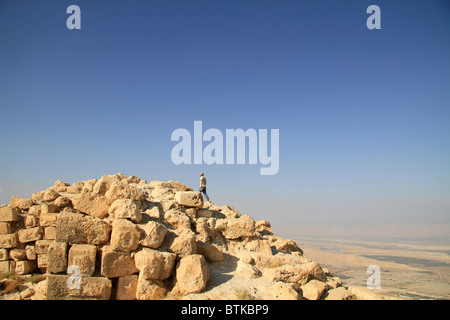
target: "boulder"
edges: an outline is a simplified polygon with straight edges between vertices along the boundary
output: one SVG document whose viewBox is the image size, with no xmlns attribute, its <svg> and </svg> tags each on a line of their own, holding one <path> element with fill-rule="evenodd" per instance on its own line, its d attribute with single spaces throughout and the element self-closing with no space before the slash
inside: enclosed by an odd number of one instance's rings
<svg viewBox="0 0 450 320">
<path fill-rule="evenodd" d="M 64 212 L 59 215 L 56 228 L 57 232 L 56 241 L 67 242 L 71 244 L 103 244 L 109 241 L 110 238 L 111 226 L 102 220 L 91 216 L 75 213 Z"/>
<path fill-rule="evenodd" d="M 227 239 L 250 238 L 256 236 L 255 229 L 255 221 L 250 217 L 245 215 L 238 218 L 222 219 L 218 219 L 216 225 L 216 229 L 221 232 L 223 236 Z"/>
<path fill-rule="evenodd" d="M 21 210 L 28 210 L 33 204 L 32 200 L 30 199 L 25 198 L 16 196 L 12 196 L 10 202 L 10 207 L 16 207 L 20 209 Z"/>
<path fill-rule="evenodd" d="M 191 224 L 190 221 L 189 217 L 180 212 L 176 210 L 170 210 L 164 213 L 164 219 L 171 225 L 175 228 L 182 228 L 190 229 Z"/>
<path fill-rule="evenodd" d="M 167 233 L 167 228 L 161 224 L 154 221 L 150 221 L 143 225 L 138 225 L 141 231 L 142 236 L 141 237 L 141 245 L 151 248 L 156 249 L 160 247 L 164 240 Z"/>
<path fill-rule="evenodd" d="M 176 285 L 173 291 L 182 295 L 186 295 L 192 293 L 196 293 L 200 292 L 205 288 L 210 277 L 210 272 L 205 259 L 202 255 L 195 254 L 183 257 L 179 262 L 176 268 Z"/>
<path fill-rule="evenodd" d="M 270 290 L 271 292 L 267 295 L 272 298 L 270 299 L 277 300 L 299 300 L 301 299 L 301 295 L 297 292 L 292 284 L 285 283 L 281 282 L 276 282 Z"/>
<path fill-rule="evenodd" d="M 117 283 L 116 287 L 115 300 L 136 300 L 136 295 L 138 279 L 138 275 L 134 274 L 130 274 L 132 275 L 129 275 L 117 278 Z"/>
<path fill-rule="evenodd" d="M 73 265 L 77 266 L 80 270 L 81 275 L 91 276 L 95 270 L 95 265 L 97 249 L 95 245 L 85 244 L 75 244 L 70 247 L 68 258 L 68 264 L 69 266 Z"/>
<path fill-rule="evenodd" d="M 117 251 L 112 250 L 112 248 L 108 246 L 102 248 L 101 259 L 100 274 L 108 278 L 116 278 L 121 277 L 139 272 L 139 269 L 136 268 L 135 262 L 133 258 L 129 252 Z"/>
<path fill-rule="evenodd" d="M 29 260 L 35 260 L 37 259 L 37 255 L 35 250 L 35 246 L 34 244 L 30 244 L 25 247 L 26 258 Z"/>
<path fill-rule="evenodd" d="M 0 261 L 4 261 L 8 260 L 9 256 L 9 254 L 7 249 L 0 249 Z"/>
<path fill-rule="evenodd" d="M 111 242 L 111 246 L 114 250 L 127 251 L 133 251 L 138 247 L 140 238 L 140 233 L 136 225 L 130 221 L 122 219 L 118 219 L 113 222 L 112 228 L 111 239 L 110 244 Z"/>
<path fill-rule="evenodd" d="M 129 185 L 121 181 L 119 182 L 113 182 L 108 190 L 105 194 L 105 196 L 108 200 L 108 203 L 111 204 L 118 199 L 128 199 L 136 201 L 141 201 L 143 198 L 143 192 L 139 189 Z"/>
<path fill-rule="evenodd" d="M 104 176 L 103 176 L 97 181 L 93 184 L 92 189 L 93 192 L 103 195 L 105 195 L 113 183 L 117 182 L 121 182 L 121 181 L 118 175 L 106 175 Z"/>
<path fill-rule="evenodd" d="M 179 205 L 181 205 L 189 207 L 194 207 L 201 208 L 203 205 L 203 198 L 200 192 L 192 191 L 177 191 L 175 195 L 175 199 Z"/>
<path fill-rule="evenodd" d="M 69 198 L 62 196 L 60 196 L 54 200 L 54 204 L 60 208 L 63 208 L 71 204 L 71 202 Z"/>
<path fill-rule="evenodd" d="M 67 249 L 68 247 L 66 242 L 57 242 L 55 241 L 50 244 L 48 248 L 47 255 L 47 272 L 52 273 L 57 273 L 66 272 L 67 268 Z"/>
<path fill-rule="evenodd" d="M 17 233 L 13 233 L 13 234 L 0 235 L 0 248 L 2 249 L 16 248 L 19 244 L 18 234 Z"/>
<path fill-rule="evenodd" d="M 22 260 L 24 261 L 17 261 L 15 264 L 15 273 L 19 275 L 29 274 L 33 272 L 36 268 L 36 261 Z"/>
<path fill-rule="evenodd" d="M 149 280 L 139 275 L 137 284 L 136 295 L 137 300 L 163 300 L 167 293 L 167 289 L 165 288 L 164 283 L 160 280 Z"/>
<path fill-rule="evenodd" d="M 30 242 L 42 239 L 43 233 L 43 229 L 40 227 L 33 227 L 35 228 L 23 229 L 22 229 L 18 231 L 18 236 L 19 242 L 24 243 Z"/>
<path fill-rule="evenodd" d="M 293 283 L 296 287 L 307 283 L 311 279 L 317 279 L 325 282 L 325 276 L 321 268 L 318 263 L 314 262 L 309 262 L 302 264 L 286 264 L 273 269 L 269 269 L 264 272 L 264 276 L 270 280 L 274 282 L 281 281 L 287 283 Z"/>
<path fill-rule="evenodd" d="M 142 216 L 139 203 L 130 199 L 117 199 L 110 206 L 108 211 L 109 215 L 115 219 L 129 219 L 134 222 L 138 223 L 142 221 Z"/>
<path fill-rule="evenodd" d="M 303 298 L 307 299 L 308 300 L 318 300 L 322 297 L 323 293 L 327 290 L 327 286 L 324 282 L 313 279 L 307 283 L 301 286 L 300 289 L 302 293 Z"/>
<path fill-rule="evenodd" d="M 19 214 L 20 212 L 18 208 L 14 207 L 0 207 L 0 222 L 11 222 L 18 221 L 19 219 Z"/>
<path fill-rule="evenodd" d="M 92 192 L 83 192 L 77 197 L 73 199 L 72 198 L 73 208 L 81 212 L 89 215 L 94 217 L 101 218 L 105 217 L 108 213 L 109 205 L 108 199 L 104 196 L 100 194 Z"/>
<path fill-rule="evenodd" d="M 178 229 L 171 233 L 171 237 L 169 241 L 169 246 L 168 250 L 175 253 L 181 257 L 183 257 L 197 253 L 197 247 L 195 234 L 189 229 Z"/>
<path fill-rule="evenodd" d="M 0 222 L 0 235 L 4 235 L 12 233 L 11 224 L 6 222 Z"/>
<path fill-rule="evenodd" d="M 166 252 L 162 252 L 148 248 L 144 248 L 135 254 L 135 263 L 140 272 L 140 276 L 148 280 L 162 280 L 167 279 L 171 275 L 174 268 L 176 258 L 176 254 Z"/>
<path fill-rule="evenodd" d="M 12 249 L 9 251 L 9 255 L 10 259 L 11 259 L 17 262 L 17 261 L 26 260 L 26 252 L 24 249 L 14 248 L 16 249 Z"/>
<path fill-rule="evenodd" d="M 222 261 L 224 260 L 224 256 L 223 252 L 214 245 L 197 241 L 197 249 L 199 254 L 203 255 L 208 262 L 213 262 Z"/>
<path fill-rule="evenodd" d="M 340 287 L 338 288 L 329 290 L 322 295 L 322 299 L 325 300 L 349 300 L 354 298 L 355 297 L 348 289 L 344 287 Z"/>
<path fill-rule="evenodd" d="M 42 200 L 46 202 L 50 202 L 53 201 L 60 196 L 59 193 L 51 189 L 48 189 L 44 191 Z"/>
<path fill-rule="evenodd" d="M 111 294 L 112 286 L 111 280 L 103 277 L 92 277 L 80 276 L 80 280 L 79 286 L 68 285 L 68 283 L 72 283 L 76 280 L 74 275 L 64 275 L 48 274 L 46 282 L 47 286 L 46 290 L 47 296 L 47 300 L 108 300 Z"/>
<path fill-rule="evenodd" d="M 39 223 L 41 227 L 56 227 L 59 214 L 57 213 L 42 213 L 40 214 Z"/>
</svg>

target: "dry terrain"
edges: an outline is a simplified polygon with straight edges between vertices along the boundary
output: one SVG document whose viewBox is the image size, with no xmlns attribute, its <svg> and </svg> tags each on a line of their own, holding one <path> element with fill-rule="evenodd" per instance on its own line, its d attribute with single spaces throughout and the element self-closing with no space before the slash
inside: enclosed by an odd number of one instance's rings
<svg viewBox="0 0 450 320">
<path fill-rule="evenodd" d="M 372 274 L 366 272 L 369 265 L 376 265 L 380 267 L 381 275 L 381 288 L 372 290 L 388 299 L 450 299 L 450 243 L 436 243 L 423 241 L 419 242 L 382 242 L 345 239 L 341 238 L 303 237 L 292 237 L 304 251 L 304 256 L 318 262 L 324 267 L 328 268 L 331 273 L 341 278 L 344 285 L 366 287 L 367 279 Z"/>
</svg>

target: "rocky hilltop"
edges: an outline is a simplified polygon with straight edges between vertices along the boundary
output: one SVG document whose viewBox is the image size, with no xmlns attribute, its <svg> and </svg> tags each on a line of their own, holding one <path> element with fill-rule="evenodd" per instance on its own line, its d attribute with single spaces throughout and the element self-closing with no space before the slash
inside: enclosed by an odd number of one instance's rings
<svg viewBox="0 0 450 320">
<path fill-rule="evenodd" d="M 10 203 L 0 208 L 0 271 L 1 299 L 20 299 L 24 300 L 93 299 L 139 300 L 162 299 L 342 299 L 365 298 L 352 288 L 343 287 L 340 279 L 332 276 L 316 262 L 308 260 L 294 241 L 275 236 L 268 221 L 257 221 L 230 206 L 218 206 L 210 202 L 204 202 L 201 194 L 178 182 L 145 181 L 135 176 L 127 177 L 119 173 L 72 184 L 59 181 L 47 189 L 32 194 L 31 198 L 12 197 Z"/>
</svg>

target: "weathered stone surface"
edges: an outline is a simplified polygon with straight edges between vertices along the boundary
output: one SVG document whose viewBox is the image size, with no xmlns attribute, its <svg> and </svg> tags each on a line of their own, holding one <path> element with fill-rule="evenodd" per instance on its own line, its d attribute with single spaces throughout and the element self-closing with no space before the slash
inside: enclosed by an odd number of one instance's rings
<svg viewBox="0 0 450 320">
<path fill-rule="evenodd" d="M 141 245 L 151 248 L 155 249 L 160 247 L 164 240 L 167 233 L 167 228 L 161 224 L 157 222 L 153 221 L 149 221 L 149 222 L 143 225 L 138 225 L 141 231 L 142 235 Z"/>
<path fill-rule="evenodd" d="M 60 212 L 60 208 L 54 204 L 52 203 L 45 203 L 40 206 L 40 214 L 49 213 L 58 213 Z"/>
<path fill-rule="evenodd" d="M 22 260 L 24 261 L 17 261 L 15 265 L 15 273 L 21 275 L 25 274 L 29 274 L 33 272 L 36 268 L 36 261 Z"/>
<path fill-rule="evenodd" d="M 109 200 L 107 201 L 111 204 L 118 199 L 130 199 L 136 201 L 141 201 L 143 197 L 143 192 L 140 190 L 120 181 L 121 182 L 113 182 L 108 190 L 105 194 L 105 197 Z"/>
<path fill-rule="evenodd" d="M 325 276 L 321 268 L 318 263 L 314 262 L 309 262 L 302 264 L 288 264 L 272 269 L 270 269 L 264 272 L 264 276 L 272 281 L 281 281 L 287 283 L 292 283 L 297 286 L 300 286 L 307 283 L 311 279 L 325 280 Z"/>
<path fill-rule="evenodd" d="M 138 247 L 140 238 L 140 233 L 136 225 L 130 221 L 122 219 L 118 219 L 113 222 L 111 237 L 111 246 L 114 250 L 129 251 L 135 250 Z"/>
<path fill-rule="evenodd" d="M 215 246 L 211 244 L 201 242 L 197 241 L 197 249 L 199 254 L 203 255 L 208 262 L 213 262 L 222 261 L 224 260 L 224 256 L 222 252 Z"/>
<path fill-rule="evenodd" d="M 196 216 L 197 218 L 202 217 L 208 218 L 212 217 L 212 211 L 207 209 L 202 209 L 204 208 L 200 209 L 196 212 Z"/>
<path fill-rule="evenodd" d="M 60 196 L 54 200 L 54 204 L 60 208 L 63 208 L 71 204 L 71 202 L 69 198 L 62 196 Z"/>
<path fill-rule="evenodd" d="M 189 217 L 180 212 L 178 212 L 175 210 L 170 210 L 164 213 L 164 219 L 171 225 L 175 228 L 180 229 L 185 228 L 189 229 L 191 224 L 190 221 Z"/>
<path fill-rule="evenodd" d="M 153 206 L 145 211 L 145 214 L 149 216 L 150 218 L 159 219 L 161 216 L 162 215 L 161 210 L 158 206 Z"/>
<path fill-rule="evenodd" d="M 222 232 L 223 236 L 227 239 L 250 238 L 256 236 L 255 229 L 255 221 L 250 217 L 245 215 L 238 218 L 224 219 L 218 219 L 216 227 L 218 230 Z"/>
<path fill-rule="evenodd" d="M 373 290 L 363 287 L 349 287 L 347 291 L 359 300 L 384 300 L 384 298 L 382 295 L 378 294 Z"/>
<path fill-rule="evenodd" d="M 48 189 L 44 191 L 43 197 L 43 201 L 52 201 L 59 197 L 61 195 L 55 191 L 51 189 Z"/>
<path fill-rule="evenodd" d="M 68 258 L 68 266 L 74 265 L 79 268 L 82 275 L 90 276 L 94 273 L 95 269 L 95 265 L 97 249 L 95 245 L 85 244 L 75 244 L 70 247 Z"/>
<path fill-rule="evenodd" d="M 323 282 L 314 279 L 301 286 L 300 289 L 302 293 L 303 298 L 310 300 L 318 300 L 320 299 L 327 288 L 327 285 Z"/>
<path fill-rule="evenodd" d="M 51 273 L 57 273 L 66 272 L 67 268 L 67 242 L 57 242 L 55 241 L 50 244 L 48 248 L 47 255 L 47 271 Z"/>
<path fill-rule="evenodd" d="M 9 222 L 18 221 L 19 219 L 19 214 L 20 212 L 18 208 L 12 207 L 0 207 L 0 222 Z"/>
<path fill-rule="evenodd" d="M 272 249 L 268 241 L 269 240 L 259 239 L 255 239 L 250 241 L 245 244 L 245 249 L 251 251 L 264 253 L 270 255 L 272 254 Z"/>
<path fill-rule="evenodd" d="M 255 221 L 255 227 L 256 231 L 260 233 L 262 235 L 273 235 L 273 231 L 269 222 L 265 220 Z"/>
<path fill-rule="evenodd" d="M 329 290 L 323 294 L 322 299 L 327 300 L 348 300 L 353 298 L 354 296 L 351 292 L 344 287 L 340 287 L 338 288 Z"/>
<path fill-rule="evenodd" d="M 140 206 L 137 202 L 130 199 L 117 199 L 110 206 L 108 211 L 109 215 L 115 219 L 129 219 L 136 223 L 142 222 L 142 215 L 140 210 Z"/>
<path fill-rule="evenodd" d="M 334 289 L 341 286 L 342 284 L 342 280 L 340 278 L 336 277 L 327 277 L 326 283 L 328 287 Z"/>
<path fill-rule="evenodd" d="M 37 259 L 37 255 L 35 249 L 35 245 L 31 244 L 30 244 L 25 247 L 26 258 L 29 260 L 35 260 Z"/>
<path fill-rule="evenodd" d="M 256 268 L 256 267 L 241 260 L 239 260 L 236 267 L 235 274 L 237 276 L 246 279 L 250 279 L 257 278 L 261 276 L 261 271 Z"/>
<path fill-rule="evenodd" d="M 301 297 L 292 284 L 289 284 L 281 282 L 276 282 L 272 288 L 269 290 L 271 290 L 270 294 L 267 295 L 271 296 L 273 300 L 299 300 Z"/>
<path fill-rule="evenodd" d="M 174 292 L 178 292 L 182 295 L 201 292 L 205 288 L 208 281 L 210 277 L 210 272 L 208 267 L 206 261 L 202 255 L 195 254 L 184 257 L 180 260 L 176 268 L 176 284 Z"/>
<path fill-rule="evenodd" d="M 63 212 L 59 215 L 57 223 L 57 234 L 56 241 L 67 242 L 73 244 L 103 244 L 109 241 L 110 238 L 111 226 L 102 220 L 94 217 L 76 213 Z"/>
<path fill-rule="evenodd" d="M 216 234 L 215 230 L 214 229 L 211 225 L 207 218 L 200 217 L 202 218 L 197 219 L 195 226 L 196 229 L 198 240 L 205 242 L 213 240 Z"/>
<path fill-rule="evenodd" d="M 169 251 L 178 254 L 181 258 L 186 256 L 197 253 L 197 247 L 195 235 L 190 229 L 179 229 L 174 231 L 175 237 L 170 239 L 169 244 Z"/>
<path fill-rule="evenodd" d="M 48 300 L 87 300 L 91 299 L 100 300 L 108 300 L 111 294 L 112 284 L 109 279 L 102 277 L 91 277 L 81 276 L 79 289 L 68 289 L 71 288 L 77 288 L 76 284 L 73 283 L 74 277 L 67 275 L 61 275 L 49 274 L 46 281 L 47 287 L 46 291 Z M 70 280 L 69 277 L 73 277 Z"/>
<path fill-rule="evenodd" d="M 45 227 L 56 227 L 57 223 L 57 218 L 58 220 L 59 214 L 57 213 L 41 213 L 39 221 L 40 226 Z"/>
<path fill-rule="evenodd" d="M 167 294 L 167 290 L 161 280 L 148 280 L 141 276 L 139 276 L 137 285 L 136 294 L 136 298 L 139 300 L 162 300 Z"/>
<path fill-rule="evenodd" d="M 25 215 L 24 218 L 24 227 L 26 228 L 30 228 L 38 226 L 39 222 L 39 220 L 36 216 L 32 215 Z"/>
<path fill-rule="evenodd" d="M 105 195 L 108 190 L 112 184 L 112 183 L 121 181 L 118 175 L 106 175 L 101 177 L 98 181 L 96 181 L 92 188 L 92 191 L 100 194 Z"/>
<path fill-rule="evenodd" d="M 47 254 L 38 254 L 37 257 L 37 264 L 39 268 L 45 268 L 46 270 L 47 266 Z"/>
<path fill-rule="evenodd" d="M 287 252 L 300 252 L 302 255 L 303 253 L 303 252 L 297 245 L 295 241 L 290 239 L 285 239 L 279 238 L 274 242 L 272 244 L 278 251 Z"/>
<path fill-rule="evenodd" d="M 0 261 L 0 274 L 7 274 L 11 272 L 15 272 L 15 266 L 14 261 L 7 260 L 5 261 Z"/>
<path fill-rule="evenodd" d="M 54 240 L 39 240 L 34 243 L 35 248 L 35 253 L 38 254 L 47 254 L 49 245 L 54 242 L 52 241 Z"/>
<path fill-rule="evenodd" d="M 10 233 L 12 233 L 11 224 L 6 222 L 0 222 L 0 235 L 12 234 Z"/>
<path fill-rule="evenodd" d="M 4 261 L 8 260 L 9 256 L 9 254 L 7 249 L 0 249 L 0 261 Z"/>
<path fill-rule="evenodd" d="M 35 228 L 23 229 L 19 230 L 18 232 L 18 236 L 19 242 L 24 243 L 30 242 L 42 239 L 43 233 L 43 231 L 41 227 L 33 227 Z"/>
<path fill-rule="evenodd" d="M 138 275 L 134 274 L 130 275 L 128 275 L 123 277 L 119 277 L 117 280 L 117 286 L 115 298 L 117 300 L 136 300 L 136 295 L 138 280 Z"/>
<path fill-rule="evenodd" d="M 100 271 L 102 275 L 108 278 L 115 278 L 120 277 L 139 272 L 139 269 L 136 268 L 135 262 L 130 253 L 126 252 L 118 251 L 114 251 L 109 247 L 103 247 L 102 250 L 101 263 L 101 267 Z"/>
<path fill-rule="evenodd" d="M 175 199 L 178 203 L 178 204 L 189 207 L 194 207 L 201 208 L 203 205 L 203 198 L 200 192 L 192 191 L 177 191 L 175 195 Z"/>
<path fill-rule="evenodd" d="M 9 256 L 11 260 L 17 261 L 26 260 L 26 252 L 24 249 L 14 248 L 16 249 L 11 249 L 9 252 Z"/>
<path fill-rule="evenodd" d="M 37 217 L 39 217 L 41 212 L 41 205 L 33 205 L 29 208 L 28 213 L 28 214 L 33 215 Z"/>
<path fill-rule="evenodd" d="M 21 197 L 16 196 L 12 196 L 10 202 L 10 207 L 16 207 L 22 210 L 28 210 L 32 205 L 33 204 L 31 199 L 29 199 Z"/>
<path fill-rule="evenodd" d="M 58 192 L 66 192 L 68 186 L 69 188 L 70 184 L 59 180 L 56 180 L 54 184 L 50 189 L 55 191 Z"/>
<path fill-rule="evenodd" d="M 44 230 L 44 239 L 49 240 L 55 240 L 57 235 L 56 227 L 45 227 Z"/>
<path fill-rule="evenodd" d="M 108 213 L 109 205 L 108 199 L 104 196 L 100 194 L 92 192 L 83 192 L 77 197 L 72 200 L 73 208 L 81 212 L 89 215 L 94 217 L 101 218 L 105 217 Z"/>
<path fill-rule="evenodd" d="M 140 276 L 146 279 L 157 280 L 162 280 L 167 279 L 171 275 L 174 268 L 176 258 L 176 254 L 166 252 L 162 252 L 152 249 L 144 248 L 135 254 L 135 260 L 136 266 L 140 272 Z"/>
</svg>

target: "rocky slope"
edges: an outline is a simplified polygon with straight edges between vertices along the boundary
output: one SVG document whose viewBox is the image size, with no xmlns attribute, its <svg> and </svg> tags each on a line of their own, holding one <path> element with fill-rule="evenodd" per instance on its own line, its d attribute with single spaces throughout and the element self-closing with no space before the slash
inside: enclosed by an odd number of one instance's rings
<svg viewBox="0 0 450 320">
<path fill-rule="evenodd" d="M 115 299 L 119 300 L 180 299 L 346 299 L 373 297 L 355 289 L 343 287 L 339 278 L 333 277 L 317 263 L 304 258 L 301 250 L 294 241 L 275 236 L 268 221 L 257 221 L 229 206 L 218 206 L 210 202 L 204 202 L 201 194 L 178 182 L 146 181 L 134 176 L 127 177 L 119 173 L 70 185 L 59 180 L 50 188 L 33 194 L 30 199 L 12 197 L 10 204 L 0 207 L 0 271 L 1 299 L 49 300 L 58 299 Z"/>
</svg>

